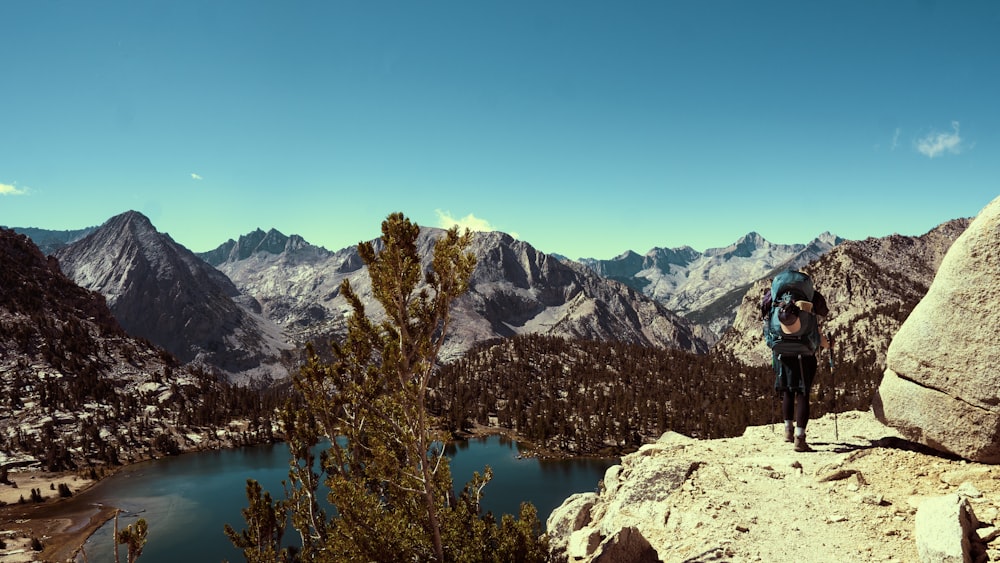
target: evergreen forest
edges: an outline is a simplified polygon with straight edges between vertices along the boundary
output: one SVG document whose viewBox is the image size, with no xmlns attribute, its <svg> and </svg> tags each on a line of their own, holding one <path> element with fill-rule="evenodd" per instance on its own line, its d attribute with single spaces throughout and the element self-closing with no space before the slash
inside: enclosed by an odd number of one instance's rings
<svg viewBox="0 0 1000 563">
<path fill-rule="evenodd" d="M 747 426 L 771 424 L 780 418 L 779 400 L 773 388 L 774 374 L 770 366 L 751 367 L 717 354 L 699 355 L 681 351 L 652 348 L 618 342 L 574 341 L 549 336 L 529 335 L 482 343 L 459 360 L 441 367 L 435 409 L 452 432 L 470 431 L 477 425 L 499 427 L 545 451 L 567 455 L 615 455 L 632 451 L 670 430 L 702 440 L 741 435 Z M 883 374 L 875 368 L 843 363 L 834 357 L 835 373 L 831 373 L 828 352 L 822 352 L 811 403 L 812 419 L 835 411 L 866 410 Z"/>
</svg>

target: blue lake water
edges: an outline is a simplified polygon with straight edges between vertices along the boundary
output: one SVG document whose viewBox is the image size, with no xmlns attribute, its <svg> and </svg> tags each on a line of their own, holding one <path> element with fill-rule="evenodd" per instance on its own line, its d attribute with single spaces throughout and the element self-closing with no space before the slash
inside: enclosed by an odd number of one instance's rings
<svg viewBox="0 0 1000 563">
<path fill-rule="evenodd" d="M 88 501 L 113 505 L 127 511 L 118 521 L 121 528 L 142 517 L 149 523 L 148 542 L 140 559 L 141 563 L 244 561 L 242 554 L 232 546 L 222 530 L 227 522 L 239 531 L 245 527 L 241 512 L 246 506 L 245 485 L 248 478 L 256 479 L 275 498 L 283 498 L 281 481 L 287 479 L 289 454 L 284 443 L 230 450 L 199 452 L 135 465 L 100 483 L 88 495 Z M 595 490 L 606 469 L 618 461 L 610 459 L 541 460 L 534 458 L 519 458 L 517 443 L 498 436 L 456 442 L 448 448 L 455 485 L 458 489 L 477 471 L 481 472 L 486 464 L 493 468 L 494 478 L 486 488 L 483 507 L 495 514 L 518 514 L 521 501 L 533 502 L 542 521 L 572 493 Z M 109 522 L 90 539 L 85 547 L 89 562 L 96 563 L 113 561 L 112 542 L 113 524 Z"/>
</svg>

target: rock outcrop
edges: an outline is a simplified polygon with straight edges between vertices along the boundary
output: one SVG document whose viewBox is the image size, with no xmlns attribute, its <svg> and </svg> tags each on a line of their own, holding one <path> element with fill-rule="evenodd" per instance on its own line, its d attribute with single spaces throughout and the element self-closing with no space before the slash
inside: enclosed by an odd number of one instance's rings
<svg viewBox="0 0 1000 563">
<path fill-rule="evenodd" d="M 938 453 L 900 438 L 897 432 L 879 422 L 872 412 L 851 411 L 811 421 L 808 430 L 814 452 L 797 453 L 782 438 L 780 425 L 749 427 L 742 437 L 713 440 L 694 440 L 670 432 L 609 468 L 598 491 L 573 494 L 546 519 L 553 562 L 590 563 L 598 561 L 693 561 L 900 562 L 981 561 L 999 559 L 996 524 L 1000 516 L 1000 466 L 972 463 Z"/>
<path fill-rule="evenodd" d="M 940 563 L 970 563 L 971 541 L 978 523 L 968 499 L 956 493 L 928 499 L 921 504 L 916 514 L 915 525 L 918 552 L 921 561 Z"/>
<path fill-rule="evenodd" d="M 1000 346 L 1000 197 L 983 209 L 945 256 L 929 290 L 893 338 L 887 353 L 887 368 L 873 405 L 880 420 L 897 429 L 905 437 L 942 451 L 955 454 L 970 460 L 988 463 L 1000 463 L 1000 374 L 997 370 Z"/>
</svg>

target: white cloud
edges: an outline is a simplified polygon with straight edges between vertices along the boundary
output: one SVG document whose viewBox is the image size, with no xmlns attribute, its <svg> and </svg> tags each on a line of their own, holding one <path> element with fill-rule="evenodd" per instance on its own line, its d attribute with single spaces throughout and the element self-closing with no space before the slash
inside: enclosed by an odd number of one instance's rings
<svg viewBox="0 0 1000 563">
<path fill-rule="evenodd" d="M 0 183 L 0 195 L 4 196 L 11 195 L 24 195 L 28 193 L 28 190 L 23 188 L 18 188 L 16 185 Z"/>
<path fill-rule="evenodd" d="M 959 121 L 951 121 L 953 132 L 949 133 L 932 132 L 917 140 L 916 145 L 917 151 L 930 158 L 934 158 L 946 153 L 956 154 L 960 154 L 964 148 L 962 144 L 962 140 L 959 133 Z"/>
<path fill-rule="evenodd" d="M 479 218 L 471 213 L 461 218 L 454 218 L 449 211 L 436 210 L 438 221 L 438 227 L 447 229 L 457 225 L 460 230 L 467 229 L 471 231 L 485 232 L 495 230 L 487 220 Z"/>
<path fill-rule="evenodd" d="M 203 177 L 196 173 L 191 173 L 190 175 L 193 180 L 197 180 L 199 181 L 203 179 Z"/>
<path fill-rule="evenodd" d="M 480 218 L 471 213 L 462 218 L 456 218 L 448 211 L 436 210 L 438 221 L 438 227 L 447 229 L 457 225 L 461 231 L 467 229 L 474 232 L 487 232 L 500 230 L 493 226 L 485 219 Z M 518 234 L 513 232 L 508 232 L 508 234 L 515 238 L 519 238 Z"/>
<path fill-rule="evenodd" d="M 901 134 L 901 128 L 896 128 L 893 135 L 890 148 L 891 151 L 895 151 L 898 146 L 898 142 Z"/>
</svg>

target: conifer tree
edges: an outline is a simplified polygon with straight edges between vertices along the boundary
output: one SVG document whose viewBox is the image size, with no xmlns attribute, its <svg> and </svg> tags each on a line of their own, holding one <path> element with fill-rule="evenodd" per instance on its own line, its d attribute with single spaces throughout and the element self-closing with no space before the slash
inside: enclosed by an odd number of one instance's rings
<svg viewBox="0 0 1000 563">
<path fill-rule="evenodd" d="M 118 530 L 118 514 L 116 511 L 115 518 L 115 559 L 116 563 L 119 561 L 118 545 L 125 545 L 127 548 L 127 563 L 134 563 L 141 554 L 147 541 L 148 529 L 148 525 L 146 520 L 141 518 L 134 523 L 129 525 L 123 530 Z"/>
<path fill-rule="evenodd" d="M 267 563 L 287 560 L 287 551 L 281 550 L 280 545 L 285 529 L 286 510 L 281 502 L 273 503 L 268 492 L 262 492 L 262 488 L 256 480 L 248 479 L 246 490 L 249 506 L 242 510 L 247 526 L 242 532 L 237 532 L 227 523 L 224 528 L 226 534 L 234 546 L 242 550 L 248 563 Z"/>
<path fill-rule="evenodd" d="M 472 237 L 452 227 L 437 240 L 426 266 L 418 250 L 419 227 L 397 212 L 383 221 L 381 243 L 360 242 L 358 252 L 368 268 L 372 294 L 381 307 L 380 315 L 370 317 L 355 289 L 346 280 L 339 289 L 352 308 L 346 342 L 333 345 L 333 363 L 324 363 L 310 346 L 307 351 L 307 361 L 293 381 L 299 404 L 289 403 L 282 416 L 293 457 L 284 500 L 303 545 L 295 557 L 303 561 L 543 561 L 548 554 L 534 507 L 524 503 L 517 521 L 508 515 L 499 522 L 480 514 L 480 496 L 492 473 L 477 474 L 456 498 L 444 445 L 448 437 L 427 407 L 437 372 L 437 358 L 447 333 L 451 303 L 466 290 L 476 261 L 466 250 Z M 335 508 L 329 519 L 319 505 L 320 481 L 329 488 L 328 499 Z M 317 469 L 313 452 L 322 438 L 330 439 L 329 448 L 321 453 Z"/>
</svg>

